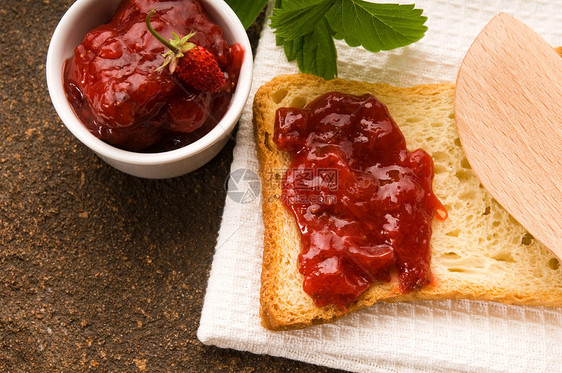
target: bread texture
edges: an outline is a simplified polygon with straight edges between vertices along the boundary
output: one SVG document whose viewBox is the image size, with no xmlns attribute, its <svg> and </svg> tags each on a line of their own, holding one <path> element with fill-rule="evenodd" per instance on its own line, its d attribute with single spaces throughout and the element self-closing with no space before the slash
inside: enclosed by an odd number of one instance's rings
<svg viewBox="0 0 562 373">
<path fill-rule="evenodd" d="M 327 81 L 309 74 L 280 75 L 260 88 L 256 94 L 253 107 L 255 134 L 262 184 L 262 205 L 265 230 L 260 302 L 260 313 L 263 326 L 271 330 L 289 330 L 332 321 L 345 315 L 346 311 L 334 306 L 318 307 L 302 288 L 303 278 L 298 269 L 297 259 L 301 248 L 300 234 L 292 214 L 279 200 L 282 178 L 291 161 L 289 154 L 278 150 L 273 140 L 275 113 L 279 107 L 302 107 L 322 94 L 335 91 L 355 95 L 372 94 L 385 104 L 404 135 L 409 150 L 422 148 L 433 157 L 435 169 L 433 191 L 447 209 L 449 216 L 445 221 L 433 220 L 431 244 L 431 268 L 433 281 L 421 290 L 406 294 L 399 292 L 397 278 L 388 283 L 375 283 L 347 308 L 347 314 L 378 302 L 451 299 L 470 299 L 529 305 L 562 306 L 562 274 L 559 262 L 549 250 L 536 240 L 498 204 L 483 187 L 473 172 L 463 152 L 456 128 L 453 109 L 454 99 L 454 84 L 422 85 L 406 88 L 337 79 Z"/>
</svg>

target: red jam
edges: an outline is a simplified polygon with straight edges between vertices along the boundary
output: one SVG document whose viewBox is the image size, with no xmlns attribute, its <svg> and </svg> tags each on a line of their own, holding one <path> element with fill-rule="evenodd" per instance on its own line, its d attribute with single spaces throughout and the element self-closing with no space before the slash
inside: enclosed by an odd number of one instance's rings
<svg viewBox="0 0 562 373">
<path fill-rule="evenodd" d="M 329 93 L 318 98 L 304 108 L 279 108 L 276 114 L 275 141 L 279 149 L 292 154 L 292 162 L 283 179 L 281 200 L 294 214 L 301 233 L 302 250 L 299 256 L 299 270 L 304 276 L 303 287 L 319 307 L 332 304 L 344 309 L 355 300 L 374 282 L 389 282 L 393 273 L 398 273 L 400 291 L 406 293 L 420 288 L 430 282 L 430 249 L 431 223 L 434 215 L 439 209 L 442 219 L 446 219 L 446 210 L 432 192 L 433 160 L 424 150 L 408 151 L 404 137 L 383 104 L 371 95 L 355 96 L 338 93 Z"/>
<path fill-rule="evenodd" d="M 101 25 L 88 33 L 80 45 L 76 47 L 74 57 L 67 60 L 64 69 L 64 81 L 67 97 L 77 115 L 92 134 L 111 144 L 131 151 L 164 151 L 184 146 L 200 138 L 211 130 L 222 117 L 228 108 L 244 57 L 244 49 L 238 44 L 230 46 L 224 38 L 222 29 L 211 21 L 198 0 L 123 0 L 108 24 Z M 161 55 L 167 50 L 148 30 L 145 23 L 146 15 L 152 9 L 157 9 L 151 23 L 155 30 L 166 39 L 172 38 L 172 31 L 182 35 L 196 32 L 190 41 L 207 49 L 214 55 L 229 84 L 227 89 L 218 93 L 198 91 L 181 83 L 165 69 L 155 71 L 165 61 Z"/>
</svg>

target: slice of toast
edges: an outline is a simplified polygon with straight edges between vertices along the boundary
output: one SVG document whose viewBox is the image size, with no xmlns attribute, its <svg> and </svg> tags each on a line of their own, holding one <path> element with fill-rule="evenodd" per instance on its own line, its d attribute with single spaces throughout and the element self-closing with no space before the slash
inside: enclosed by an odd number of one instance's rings
<svg viewBox="0 0 562 373">
<path fill-rule="evenodd" d="M 255 138 L 262 182 L 262 204 L 265 229 L 260 312 L 263 326 L 272 330 L 294 329 L 332 321 L 347 314 L 335 306 L 317 307 L 302 288 L 303 278 L 297 267 L 297 259 L 301 247 L 300 234 L 292 214 L 280 201 L 281 179 L 290 163 L 290 155 L 278 150 L 273 140 L 275 115 L 276 109 L 282 107 L 302 107 L 320 95 L 334 91 L 357 95 L 371 93 L 384 103 L 403 133 L 409 150 L 422 148 L 433 157 L 435 166 L 433 191 L 448 210 L 449 218 L 443 222 L 434 219 L 431 243 L 431 268 L 433 280 L 421 290 L 406 294 L 399 293 L 397 278 L 388 283 L 375 283 L 346 309 L 348 313 L 369 306 L 378 301 L 400 301 L 448 299 L 472 299 L 496 301 L 515 304 L 562 306 L 562 270 L 558 261 L 551 252 L 538 242 L 497 203 L 481 185 L 466 160 L 457 133 L 453 114 L 454 86 L 450 84 L 423 85 L 405 88 L 336 79 L 327 81 L 311 75 L 297 74 L 280 76 L 261 87 L 255 96 L 254 109 Z"/>
</svg>

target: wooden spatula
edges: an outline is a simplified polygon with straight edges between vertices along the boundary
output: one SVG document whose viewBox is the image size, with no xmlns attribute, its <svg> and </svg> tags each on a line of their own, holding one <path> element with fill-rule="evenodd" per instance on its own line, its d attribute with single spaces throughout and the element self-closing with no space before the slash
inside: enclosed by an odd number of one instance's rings
<svg viewBox="0 0 562 373">
<path fill-rule="evenodd" d="M 551 250 L 558 258 L 562 260 L 562 60 L 551 46 L 535 32 L 509 14 L 501 13 L 492 19 L 475 40 L 466 55 L 458 73 L 455 104 L 455 113 L 460 139 L 468 161 L 483 185 L 500 204 L 536 238 Z"/>
</svg>

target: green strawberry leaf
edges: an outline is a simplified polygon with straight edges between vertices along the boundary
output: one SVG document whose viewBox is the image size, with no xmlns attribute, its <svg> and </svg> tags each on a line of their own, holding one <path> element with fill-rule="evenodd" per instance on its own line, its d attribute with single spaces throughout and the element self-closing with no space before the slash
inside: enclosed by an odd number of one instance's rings
<svg viewBox="0 0 562 373">
<path fill-rule="evenodd" d="M 408 5 L 372 3 L 359 0 L 336 0 L 331 8 L 325 15 L 331 26 L 336 32 L 335 38 L 344 39 L 347 44 L 353 47 L 362 45 L 365 49 L 374 52 L 402 47 L 417 41 L 423 37 L 427 28 L 424 24 L 427 18 L 422 15 L 423 10 L 414 8 L 413 4 Z"/>
<path fill-rule="evenodd" d="M 245 29 L 249 28 L 268 2 L 268 0 L 226 0 L 226 2 L 235 12 L 242 23 Z"/>
<path fill-rule="evenodd" d="M 371 3 L 363 0 L 276 0 L 270 26 L 275 29 L 277 46 L 282 46 L 289 61 L 296 60 L 300 71 L 317 75 L 329 79 L 337 75 L 337 54 L 333 39 L 343 39 L 352 47 L 362 46 L 369 51 L 375 52 L 397 48 L 410 44 L 422 38 L 427 30 L 425 23 L 428 18 L 422 15 L 423 10 L 415 8 L 413 4 L 407 5 Z"/>
<path fill-rule="evenodd" d="M 312 32 L 325 16 L 326 12 L 332 7 L 334 0 L 296 0 L 288 1 L 286 0 L 282 2 L 282 6 L 275 7 L 271 18 L 271 27 L 276 29 L 277 35 L 288 40 L 292 40 L 303 36 Z"/>
<path fill-rule="evenodd" d="M 312 32 L 292 40 L 286 40 L 279 36 L 277 38 L 278 45 L 283 45 L 286 56 L 289 61 L 297 60 L 298 67 L 301 72 L 306 73 L 314 74 L 325 79 L 331 79 L 337 76 L 337 54 L 333 38 L 334 33 L 325 19 L 321 19 L 315 26 Z"/>
</svg>

